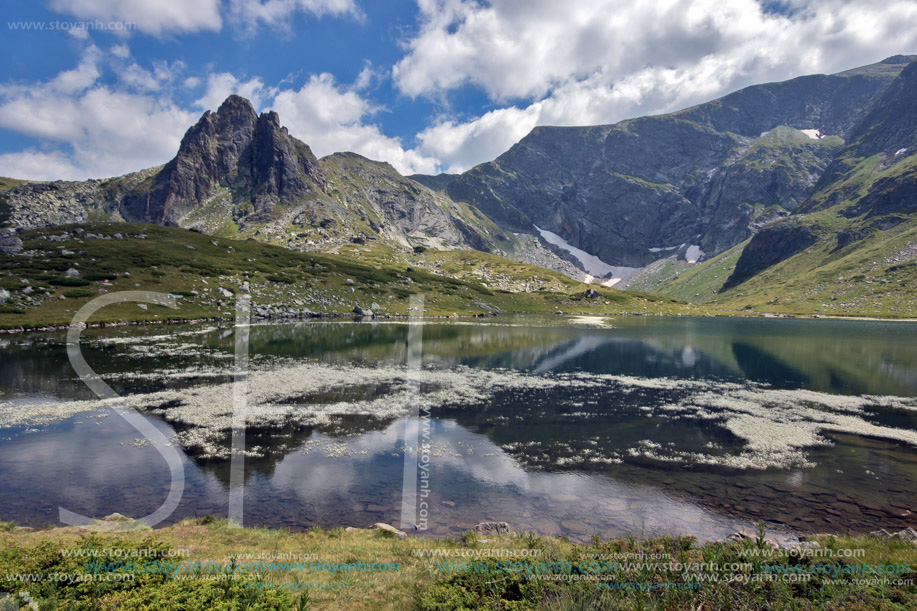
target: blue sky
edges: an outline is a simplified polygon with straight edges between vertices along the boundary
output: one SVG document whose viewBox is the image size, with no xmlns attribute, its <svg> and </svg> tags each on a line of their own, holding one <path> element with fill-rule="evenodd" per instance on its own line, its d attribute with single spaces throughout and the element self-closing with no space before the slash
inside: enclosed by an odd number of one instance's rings
<svg viewBox="0 0 917 611">
<path fill-rule="evenodd" d="M 0 67 L 0 175 L 37 179 L 79 179 L 117 175 L 163 163 L 173 156 L 184 131 L 207 109 L 214 109 L 230 92 L 247 96 L 261 110 L 276 109 L 285 125 L 320 155 L 347 149 L 394 164 L 402 173 L 460 171 L 499 155 L 536 126 L 609 123 L 637 115 L 668 111 L 713 98 L 746 85 L 812 73 L 838 71 L 901 53 L 917 53 L 917 1 L 861 2 L 840 1 L 662 0 L 646 3 L 616 0 L 430 0 L 373 2 L 356 0 L 4 0 L 0 48 L 6 60 Z"/>
</svg>

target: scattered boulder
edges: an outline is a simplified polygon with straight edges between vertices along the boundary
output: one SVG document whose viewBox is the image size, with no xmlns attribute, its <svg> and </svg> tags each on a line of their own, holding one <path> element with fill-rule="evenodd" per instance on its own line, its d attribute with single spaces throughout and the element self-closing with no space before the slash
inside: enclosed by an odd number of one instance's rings
<svg viewBox="0 0 917 611">
<path fill-rule="evenodd" d="M 75 277 L 80 276 L 80 272 L 74 268 L 70 267 L 65 273 L 66 276 Z"/>
<path fill-rule="evenodd" d="M 6 289 L 0 288 L 0 304 L 5 303 L 10 299 L 10 293 Z"/>
<path fill-rule="evenodd" d="M 917 531 L 910 527 L 908 527 L 900 531 L 893 533 L 891 533 L 883 529 L 871 532 L 869 536 L 881 538 L 895 538 L 904 540 L 912 543 L 917 544 Z"/>
<path fill-rule="evenodd" d="M 480 522 L 473 529 L 474 532 L 491 535 L 508 535 L 512 533 L 512 530 L 507 522 Z"/>
<path fill-rule="evenodd" d="M 240 291 L 243 293 L 250 293 L 250 282 L 246 281 L 242 283 L 240 287 Z"/>
<path fill-rule="evenodd" d="M 142 303 L 138 304 L 138 307 L 144 310 L 147 310 L 148 308 L 149 307 L 145 304 Z"/>
<path fill-rule="evenodd" d="M 352 311 L 359 316 L 365 316 L 372 317 L 375 315 L 371 309 L 364 309 L 357 304 Z"/>
<path fill-rule="evenodd" d="M 9 229 L 4 229 L 0 234 L 0 252 L 7 254 L 17 254 L 23 250 L 23 244 L 20 238 L 16 235 L 15 230 Z"/>
<path fill-rule="evenodd" d="M 354 284 L 354 280 L 349 278 L 348 277 L 345 281 L 345 283 L 349 285 L 353 285 Z"/>
<path fill-rule="evenodd" d="M 93 520 L 91 524 L 86 526 L 91 530 L 102 532 L 124 532 L 144 530 L 152 530 L 149 526 L 142 522 L 123 515 L 119 513 L 113 513 L 103 518 Z"/>
<path fill-rule="evenodd" d="M 498 307 L 492 306 L 483 302 L 476 302 L 473 304 L 490 313 L 497 313 L 501 311 Z"/>
<path fill-rule="evenodd" d="M 372 527 L 373 530 L 380 530 L 388 532 L 393 534 L 399 538 L 399 539 L 403 539 L 407 537 L 407 533 L 399 530 L 394 527 L 384 523 L 375 523 Z"/>
<path fill-rule="evenodd" d="M 583 294 L 583 297 L 590 299 L 595 299 L 600 297 L 601 295 L 599 292 L 592 288 L 588 288 Z"/>
<path fill-rule="evenodd" d="M 773 549 L 813 549 L 818 547 L 818 543 L 814 541 L 806 542 L 804 546 L 799 538 L 794 535 L 775 532 L 766 532 L 764 535 L 764 544 Z M 740 529 L 722 541 L 726 542 L 757 541 L 760 535 L 757 531 L 752 531 Z"/>
<path fill-rule="evenodd" d="M 232 292 L 222 287 L 219 287 L 216 289 L 218 294 L 223 297 L 228 299 L 233 297 L 234 295 Z"/>
</svg>

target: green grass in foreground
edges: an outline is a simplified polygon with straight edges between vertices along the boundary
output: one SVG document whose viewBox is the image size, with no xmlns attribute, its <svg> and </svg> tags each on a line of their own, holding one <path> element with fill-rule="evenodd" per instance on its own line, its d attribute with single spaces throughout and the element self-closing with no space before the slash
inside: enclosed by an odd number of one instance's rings
<svg viewBox="0 0 917 611">
<path fill-rule="evenodd" d="M 485 256 L 474 260 L 484 265 L 499 266 L 501 274 L 523 273 L 553 281 L 542 290 L 515 291 L 486 286 L 473 277 L 455 278 L 438 270 L 412 269 L 402 263 L 378 261 L 354 261 L 353 256 L 298 252 L 258 242 L 219 238 L 181 229 L 151 225 L 116 223 L 83 224 L 84 233 L 59 242 L 40 238 L 75 230 L 77 226 L 63 226 L 23 232 L 24 249 L 34 255 L 0 255 L 0 287 L 10 292 L 12 298 L 0 307 L 0 329 L 68 324 L 78 309 L 96 294 L 128 290 L 148 290 L 180 296 L 178 310 L 150 304 L 144 311 L 136 303 L 113 305 L 101 310 L 91 321 L 148 321 L 218 317 L 217 301 L 223 301 L 222 315 L 230 315 L 232 301 L 218 296 L 217 286 L 238 294 L 242 282 L 250 281 L 253 305 L 304 308 L 323 314 L 350 314 L 356 304 L 366 308 L 378 303 L 377 315 L 407 315 L 411 294 L 422 294 L 427 316 L 476 315 L 498 308 L 505 312 L 631 313 L 648 314 L 698 314 L 704 311 L 667 297 L 596 287 L 601 296 L 589 300 L 582 295 L 590 286 L 570 280 L 561 282 L 553 272 L 522 264 L 515 267 L 499 257 Z M 461 259 L 462 255 L 443 253 L 444 260 Z M 81 273 L 75 277 L 65 275 L 70 267 Z M 86 238 L 86 233 L 101 236 L 112 239 Z"/>
<path fill-rule="evenodd" d="M 770 551 L 763 539 L 698 545 L 690 538 L 623 539 L 582 544 L 525 533 L 487 539 L 468 532 L 461 540 L 414 538 L 398 539 L 382 530 L 342 529 L 299 531 L 231 528 L 224 520 L 190 519 L 160 530 L 89 534 L 75 527 L 27 531 L 0 522 L 0 578 L 6 591 L 28 593 L 41 609 L 154 609 L 158 611 L 197 609 L 464 609 L 473 610 L 634 609 L 824 609 L 901 610 L 917 608 L 917 591 L 911 575 L 851 575 L 860 566 L 917 566 L 917 545 L 899 539 L 818 536 L 820 555 L 783 555 Z M 352 564 L 334 571 L 307 569 L 312 562 Z M 359 563 L 389 563 L 389 571 L 354 570 Z M 111 580 L 87 579 L 91 574 L 121 576 Z M 847 557 L 839 550 L 857 550 L 858 557 Z M 164 571 L 152 572 L 149 567 L 157 561 Z M 666 585 L 700 583 L 697 588 Z M 236 574 L 235 580 L 214 576 Z M 304 562 L 303 566 L 276 564 Z"/>
</svg>

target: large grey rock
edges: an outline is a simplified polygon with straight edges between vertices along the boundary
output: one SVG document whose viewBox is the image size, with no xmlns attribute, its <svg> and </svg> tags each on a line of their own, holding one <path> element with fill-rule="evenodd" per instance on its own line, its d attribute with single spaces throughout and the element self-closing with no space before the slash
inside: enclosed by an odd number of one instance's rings
<svg viewBox="0 0 917 611">
<path fill-rule="evenodd" d="M 17 254 L 23 250 L 23 244 L 20 238 L 14 233 L 7 230 L 3 233 L 0 233 L 0 253 L 7 254 Z"/>
<path fill-rule="evenodd" d="M 360 305 L 356 305 L 352 311 L 359 316 L 365 316 L 370 317 L 374 316 L 373 310 L 367 309 L 363 309 Z"/>
</svg>

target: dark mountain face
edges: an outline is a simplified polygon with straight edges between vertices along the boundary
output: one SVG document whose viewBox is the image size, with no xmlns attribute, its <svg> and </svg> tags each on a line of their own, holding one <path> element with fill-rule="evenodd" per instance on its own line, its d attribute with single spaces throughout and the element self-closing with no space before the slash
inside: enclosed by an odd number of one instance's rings
<svg viewBox="0 0 917 611">
<path fill-rule="evenodd" d="M 452 174 L 445 173 L 436 175 L 414 174 L 406 177 L 421 184 L 434 191 L 443 191 L 453 180 L 459 176 L 458 174 Z"/>
<path fill-rule="evenodd" d="M 810 195 L 838 149 L 870 107 L 870 102 L 887 87 L 910 59 L 901 57 L 838 75 L 802 77 L 785 82 L 750 87 L 720 99 L 675 113 L 624 121 L 615 125 L 578 128 L 539 127 L 494 161 L 476 167 L 453 180 L 445 190 L 454 200 L 470 203 L 508 229 L 535 233 L 534 225 L 558 234 L 572 244 L 614 265 L 643 266 L 670 252 L 662 249 L 697 244 L 710 256 L 741 242 L 766 223 L 791 213 Z"/>
<path fill-rule="evenodd" d="M 305 197 L 313 190 L 325 190 L 325 181 L 317 160 L 307 145 L 291 137 L 285 128 L 281 127 L 276 113 L 270 112 L 257 116 L 250 102 L 238 96 L 230 96 L 215 113 L 208 112 L 185 134 L 177 155 L 153 179 L 152 189 L 144 193 L 128 194 L 121 203 L 121 213 L 128 220 L 174 225 L 220 188 L 230 189 L 235 199 L 252 203 L 252 208 L 236 214 L 238 221 L 257 221 L 269 217 L 275 203 L 292 203 Z"/>
<path fill-rule="evenodd" d="M 723 287 L 725 291 L 747 280 L 757 273 L 787 259 L 820 241 L 835 244 L 832 255 L 882 233 L 914 222 L 917 211 L 917 61 L 908 65 L 890 85 L 870 102 L 867 110 L 849 132 L 849 143 L 839 151 L 820 178 L 812 195 L 797 211 L 792 223 L 777 223 L 757 233 L 743 251 L 732 274 Z"/>
</svg>

